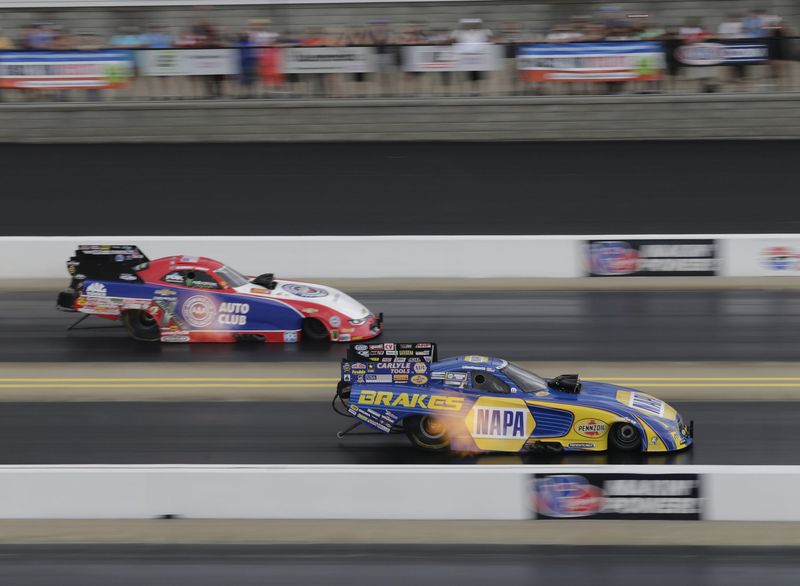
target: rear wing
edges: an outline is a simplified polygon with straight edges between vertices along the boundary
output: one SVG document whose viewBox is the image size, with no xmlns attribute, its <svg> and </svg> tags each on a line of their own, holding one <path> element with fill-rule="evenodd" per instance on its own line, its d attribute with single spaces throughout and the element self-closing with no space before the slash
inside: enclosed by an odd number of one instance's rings
<svg viewBox="0 0 800 586">
<path fill-rule="evenodd" d="M 436 344 L 430 343 L 387 343 L 378 344 L 356 343 L 349 346 L 347 356 L 341 363 L 341 382 L 347 384 L 402 384 L 423 385 L 428 383 L 430 376 L 430 363 L 438 359 Z"/>
<path fill-rule="evenodd" d="M 78 281 L 89 279 L 116 281 L 142 282 L 136 271 L 142 268 L 149 260 L 135 245 L 80 245 L 73 256 L 66 262 L 68 271 L 73 278 Z"/>
</svg>

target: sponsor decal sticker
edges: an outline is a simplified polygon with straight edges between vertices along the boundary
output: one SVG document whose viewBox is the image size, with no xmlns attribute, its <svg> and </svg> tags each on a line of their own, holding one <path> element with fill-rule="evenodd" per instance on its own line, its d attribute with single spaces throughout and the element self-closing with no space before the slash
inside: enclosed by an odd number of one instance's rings
<svg viewBox="0 0 800 586">
<path fill-rule="evenodd" d="M 120 279 L 127 281 L 134 281 L 138 278 L 136 276 L 129 273 L 123 273 L 119 275 Z"/>
<path fill-rule="evenodd" d="M 415 362 L 413 365 L 413 369 L 415 373 L 420 374 L 427 372 L 428 369 L 426 364 L 423 362 Z"/>
<path fill-rule="evenodd" d="M 583 437 L 596 438 L 604 436 L 608 430 L 608 426 L 605 422 L 595 419 L 583 419 L 575 423 L 574 430 Z"/>
<path fill-rule="evenodd" d="M 536 423 L 526 403 L 520 399 L 498 398 L 485 396 L 479 398 L 474 404 L 465 418 L 465 424 L 477 447 L 482 450 L 520 451 L 533 432 Z"/>
<path fill-rule="evenodd" d="M 488 363 L 489 360 L 488 357 L 482 356 L 465 356 L 464 360 L 467 362 L 474 363 Z"/>
<path fill-rule="evenodd" d="M 180 343 L 189 342 L 191 337 L 184 335 L 177 336 L 175 335 L 170 335 L 168 336 L 162 336 L 161 339 L 162 342 Z"/>
<path fill-rule="evenodd" d="M 366 374 L 364 377 L 364 381 L 367 383 L 392 383 L 393 379 L 391 374 Z"/>
<path fill-rule="evenodd" d="M 365 390 L 360 391 L 357 402 L 358 405 L 371 405 L 375 406 L 417 408 L 444 411 L 460 411 L 465 399 L 461 397 L 402 392 L 396 393 L 389 391 Z"/>
<path fill-rule="evenodd" d="M 246 303 L 222 302 L 219 306 L 219 312 L 218 323 L 221 325 L 237 326 L 246 325 L 247 321 L 247 315 L 251 307 Z"/>
<path fill-rule="evenodd" d="M 282 285 L 282 289 L 298 297 L 307 298 L 320 298 L 330 295 L 327 290 L 308 285 L 287 283 Z"/>
<path fill-rule="evenodd" d="M 411 380 L 412 384 L 421 385 L 425 385 L 428 381 L 428 377 L 423 375 L 413 375 L 410 380 Z"/>
<path fill-rule="evenodd" d="M 594 448 L 597 446 L 593 443 L 587 442 L 574 442 L 568 444 L 568 447 L 570 448 L 585 449 L 589 449 Z"/>
<path fill-rule="evenodd" d="M 522 408 L 512 408 L 476 407 L 472 413 L 473 419 L 472 432 L 473 438 L 487 438 L 500 439 L 527 438 L 529 434 L 526 428 L 526 416 L 530 410 Z"/>
<path fill-rule="evenodd" d="M 329 322 L 332 327 L 334 327 L 338 328 L 341 324 L 341 320 L 338 316 L 334 315 L 330 317 Z"/>
<path fill-rule="evenodd" d="M 289 343 L 293 343 L 297 342 L 298 336 L 297 332 L 293 331 L 288 331 L 283 333 L 283 341 Z"/>
<path fill-rule="evenodd" d="M 185 320 L 192 326 L 196 328 L 206 328 L 214 322 L 216 315 L 216 307 L 211 299 L 203 295 L 195 295 L 187 299 L 182 306 L 182 314 Z"/>
<path fill-rule="evenodd" d="M 107 290 L 104 284 L 99 282 L 92 282 L 85 290 L 86 294 L 91 297 L 106 296 Z"/>
</svg>

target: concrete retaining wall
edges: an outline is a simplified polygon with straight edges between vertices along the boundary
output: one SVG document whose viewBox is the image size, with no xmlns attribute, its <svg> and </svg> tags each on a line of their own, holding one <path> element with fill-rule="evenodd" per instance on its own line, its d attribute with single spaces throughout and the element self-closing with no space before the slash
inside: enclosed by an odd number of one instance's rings
<svg viewBox="0 0 800 586">
<path fill-rule="evenodd" d="M 687 239 L 715 240 L 713 256 L 716 275 L 720 277 L 800 277 L 800 262 L 796 261 L 800 247 L 800 234 L 753 234 L 749 235 L 663 235 L 613 236 L 593 235 L 547 236 L 316 236 L 262 237 L 256 236 L 170 237 L 148 236 L 0 237 L 0 261 L 6 281 L 16 280 L 66 278 L 65 262 L 81 244 L 136 244 L 151 259 L 178 254 L 214 257 L 252 276 L 269 270 L 282 277 L 338 279 L 405 279 L 500 278 L 519 279 L 542 278 L 568 279 L 588 276 L 590 258 L 586 246 L 588 240 L 622 241 L 649 240 L 672 244 Z"/>
<path fill-rule="evenodd" d="M 610 480 L 627 480 L 627 484 L 601 497 L 605 499 L 621 497 L 610 510 L 625 518 L 637 519 L 644 510 L 666 520 L 677 512 L 694 513 L 705 521 L 799 521 L 800 511 L 795 505 L 800 479 L 800 466 L 679 466 L 635 465 L 613 466 L 390 466 L 95 466 L 8 466 L 0 467 L 0 519 L 99 519 L 110 518 L 145 519 L 169 515 L 192 518 L 251 519 L 447 519 L 521 520 L 534 518 L 532 480 L 546 474 L 561 475 L 568 482 L 580 482 L 583 476 L 601 475 Z M 550 516 L 585 517 L 592 512 L 577 514 L 547 512 Z M 555 492 L 551 499 L 568 498 Z"/>
<path fill-rule="evenodd" d="M 764 95 L 713 95 L 547 98 L 466 98 L 407 100 L 226 101 L 178 103 L 20 104 L 0 106 L 0 142 L 184 142 L 404 140 L 539 140 L 646 139 L 800 138 L 800 95 L 796 94 Z"/>
</svg>

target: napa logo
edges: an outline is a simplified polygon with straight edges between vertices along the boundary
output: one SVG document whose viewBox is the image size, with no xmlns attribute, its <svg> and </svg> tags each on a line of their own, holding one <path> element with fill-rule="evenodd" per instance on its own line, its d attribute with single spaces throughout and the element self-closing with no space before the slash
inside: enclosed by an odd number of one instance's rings
<svg viewBox="0 0 800 586">
<path fill-rule="evenodd" d="M 526 428 L 526 416 L 530 411 L 526 408 L 508 408 L 476 407 L 473 411 L 473 438 L 513 439 L 528 437 L 529 432 Z"/>
<path fill-rule="evenodd" d="M 477 448 L 481 450 L 494 451 L 520 451 L 533 433 L 536 423 L 532 414 L 525 401 L 521 399 L 504 398 L 485 396 L 478 399 L 468 412 L 465 421 L 467 429 Z"/>
</svg>

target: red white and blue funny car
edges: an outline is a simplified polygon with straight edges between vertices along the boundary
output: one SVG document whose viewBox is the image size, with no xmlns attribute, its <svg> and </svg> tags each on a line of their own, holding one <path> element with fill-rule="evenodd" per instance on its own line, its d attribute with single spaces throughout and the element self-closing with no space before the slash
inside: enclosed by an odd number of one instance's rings
<svg viewBox="0 0 800 586">
<path fill-rule="evenodd" d="M 135 245 L 86 245 L 80 247 L 67 263 L 72 279 L 69 287 L 58 295 L 57 308 L 114 320 L 121 320 L 132 337 L 139 340 L 173 342 L 298 342 L 301 338 L 347 342 L 370 339 L 380 335 L 382 328 L 382 314 L 375 315 L 363 305 L 339 290 L 327 286 L 272 278 L 273 274 L 263 274 L 254 278 L 243 275 L 232 268 L 210 258 L 175 255 L 150 261 Z"/>
</svg>

